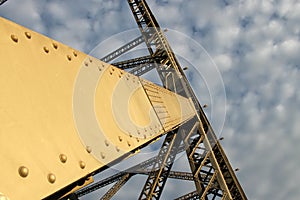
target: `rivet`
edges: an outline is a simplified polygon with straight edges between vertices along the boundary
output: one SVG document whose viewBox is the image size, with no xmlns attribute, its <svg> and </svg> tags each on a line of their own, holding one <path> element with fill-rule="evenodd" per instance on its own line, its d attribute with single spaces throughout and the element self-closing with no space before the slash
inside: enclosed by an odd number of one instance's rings
<svg viewBox="0 0 300 200">
<path fill-rule="evenodd" d="M 131 144 L 130 141 L 127 141 L 127 144 L 130 148 Z"/>
<path fill-rule="evenodd" d="M 12 40 L 17 43 L 18 41 L 18 37 L 16 35 L 12 34 L 11 37 Z"/>
<path fill-rule="evenodd" d="M 114 67 L 113 69 L 112 67 L 112 71 L 115 71 Z"/>
<path fill-rule="evenodd" d="M 144 135 L 144 139 L 148 138 L 146 137 L 148 136 Z"/>
<path fill-rule="evenodd" d="M 80 161 L 79 164 L 80 168 L 83 169 L 87 166 L 86 165 L 83 161 Z"/>
<path fill-rule="evenodd" d="M 20 166 L 18 171 L 20 176 L 24 178 L 28 176 L 29 172 L 29 169 L 26 167 L 25 166 L 21 166 L 21 168 Z"/>
<path fill-rule="evenodd" d="M 136 141 L 139 142 L 140 141 L 139 138 L 136 138 Z"/>
<path fill-rule="evenodd" d="M 109 143 L 106 139 L 105 141 L 105 145 L 108 146 L 109 146 Z"/>
<path fill-rule="evenodd" d="M 98 70 L 101 71 L 101 67 L 98 66 Z"/>
<path fill-rule="evenodd" d="M 119 147 L 116 146 L 116 151 L 119 152 L 120 151 Z"/>
<path fill-rule="evenodd" d="M 101 153 L 101 158 L 104 159 L 105 157 L 105 155 L 102 151 Z"/>
<path fill-rule="evenodd" d="M 47 47 L 43 47 L 44 51 L 47 53 L 49 53 L 49 49 Z"/>
<path fill-rule="evenodd" d="M 90 153 L 92 152 L 92 148 L 89 146 L 87 146 L 86 149 L 87 152 Z"/>
<path fill-rule="evenodd" d="M 89 59 L 89 60 L 91 64 L 93 60 L 90 58 Z"/>
<path fill-rule="evenodd" d="M 67 159 L 67 156 L 64 154 L 60 154 L 59 156 L 60 160 L 62 163 L 66 163 Z"/>
<path fill-rule="evenodd" d="M 58 49 L 58 44 L 54 42 L 53 41 L 52 45 L 54 49 Z"/>
<path fill-rule="evenodd" d="M 75 51 L 73 51 L 73 54 L 76 58 L 77 56 L 77 52 Z"/>
<path fill-rule="evenodd" d="M 49 183 L 53 184 L 56 180 L 56 176 L 52 173 L 49 173 L 48 175 L 48 179 Z"/>
<path fill-rule="evenodd" d="M 87 68 L 88 64 L 88 63 L 86 62 L 84 63 Z"/>
<path fill-rule="evenodd" d="M 31 34 L 29 32 L 25 32 L 25 36 L 29 39 L 31 39 Z"/>
<path fill-rule="evenodd" d="M 70 62 L 71 60 L 72 59 L 70 55 L 67 55 L 67 58 Z"/>
<path fill-rule="evenodd" d="M 120 142 L 122 142 L 122 137 L 120 136 L 118 136 Z"/>
</svg>

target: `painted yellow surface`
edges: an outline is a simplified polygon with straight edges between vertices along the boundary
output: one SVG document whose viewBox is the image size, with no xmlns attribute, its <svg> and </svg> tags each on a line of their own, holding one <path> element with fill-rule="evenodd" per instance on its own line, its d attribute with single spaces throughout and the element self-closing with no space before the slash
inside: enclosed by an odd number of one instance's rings
<svg viewBox="0 0 300 200">
<path fill-rule="evenodd" d="M 0 193 L 12 200 L 17 199 L 42 199 L 101 168 L 129 152 L 139 148 L 143 144 L 161 135 L 194 116 L 194 112 L 189 100 L 160 87 L 125 72 L 99 60 L 5 19 L 0 18 L 0 117 L 0 160 L 1 164 L 0 179 Z M 153 95 L 150 91 L 150 85 Z"/>
<path fill-rule="evenodd" d="M 135 91 L 131 96 L 128 101 L 128 111 L 130 119 L 133 123 L 141 127 L 145 127 L 149 125 L 151 122 L 150 116 L 148 115 L 143 115 L 144 112 L 148 113 L 150 112 L 152 107 L 151 106 L 150 104 L 146 104 L 147 101 L 143 101 L 144 99 L 144 95 L 145 95 L 144 91 L 142 87 L 141 87 Z"/>
</svg>

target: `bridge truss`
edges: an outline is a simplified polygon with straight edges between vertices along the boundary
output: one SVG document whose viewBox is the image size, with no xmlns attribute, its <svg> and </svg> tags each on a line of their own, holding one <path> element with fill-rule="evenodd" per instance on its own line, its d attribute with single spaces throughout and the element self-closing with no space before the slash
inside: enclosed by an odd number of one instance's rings
<svg viewBox="0 0 300 200">
<path fill-rule="evenodd" d="M 190 99 L 193 103 L 196 110 L 197 115 L 193 118 L 176 129 L 167 133 L 159 151 L 158 155 L 116 174 L 87 186 L 73 193 L 64 199 L 77 199 L 106 186 L 112 184 L 113 185 L 100 199 L 109 199 L 121 189 L 133 176 L 143 175 L 148 177 L 138 198 L 142 200 L 147 199 L 160 199 L 162 193 L 167 179 L 177 179 L 194 182 L 195 189 L 189 193 L 177 198 L 178 200 L 191 199 L 234 199 L 238 200 L 247 198 L 221 146 L 188 81 L 163 32 L 145 0 L 128 0 L 129 5 L 141 33 L 141 35 L 101 59 L 102 61 L 111 63 L 118 68 L 127 70 L 134 75 L 140 76 L 152 70 L 156 70 L 164 87 L 171 91 Z M 143 43 L 147 46 L 149 54 L 144 56 L 118 62 L 111 62 L 116 58 Z M 172 167 L 177 154 L 184 152 L 187 156 L 190 168 L 190 172 L 172 171 Z"/>
</svg>

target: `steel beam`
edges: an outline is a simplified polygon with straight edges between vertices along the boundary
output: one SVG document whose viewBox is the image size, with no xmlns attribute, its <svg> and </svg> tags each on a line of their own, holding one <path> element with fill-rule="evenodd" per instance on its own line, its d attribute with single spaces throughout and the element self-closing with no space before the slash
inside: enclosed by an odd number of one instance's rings
<svg viewBox="0 0 300 200">
<path fill-rule="evenodd" d="M 84 185 L 86 178 L 103 169 L 109 164 L 113 164 L 126 158 L 131 154 L 165 134 L 175 129 L 181 124 L 193 117 L 195 113 L 188 99 L 99 60 L 3 18 L 0 18 L 0 29 L 4 37 L 0 37 L 0 66 L 7 66 L 0 69 L 0 81 L 1 91 L 5 98 L 0 98 L 0 104 L 6 109 L 0 113 L 1 131 L 8 133 L 0 136 L 0 150 L 7 153 L 8 157 L 1 154 L 0 159 L 3 169 L 0 175 L 0 179 L 8 181 L 0 182 L 1 192 L 11 199 L 29 198 L 40 199 L 58 199 L 74 189 L 79 189 L 78 185 Z M 144 88 L 144 84 L 149 85 L 156 91 L 160 99 L 159 105 L 164 107 L 165 111 L 170 113 L 170 117 L 160 119 L 155 107 L 158 102 L 151 102 Z M 17 184 L 19 190 L 14 190 Z M 32 162 L 36 159 L 40 162 Z"/>
<path fill-rule="evenodd" d="M 114 63 L 112 63 L 112 65 L 117 67 L 121 69 L 128 69 L 137 67 L 141 65 L 144 65 L 149 63 L 153 63 L 156 61 L 150 56 L 143 56 L 141 57 L 140 57 L 128 60 L 118 62 Z"/>
<path fill-rule="evenodd" d="M 173 200 L 199 200 L 198 192 L 197 191 L 193 191 L 193 192 L 188 193 L 182 196 L 175 199 Z"/>
<path fill-rule="evenodd" d="M 125 53 L 129 51 L 139 45 L 143 43 L 144 42 L 144 38 L 141 36 L 138 37 L 132 40 L 126 44 L 122 46 L 116 50 L 101 58 L 102 61 L 107 63 L 115 59 Z"/>
<path fill-rule="evenodd" d="M 108 200 L 112 198 L 118 191 L 132 176 L 132 174 L 124 174 L 118 182 L 112 187 L 102 196 L 101 200 Z"/>
<path fill-rule="evenodd" d="M 123 176 L 127 174 L 126 172 L 120 172 L 108 178 L 102 180 L 96 183 L 94 183 L 76 192 L 75 191 L 76 196 L 80 197 L 90 193 L 99 189 L 106 186 L 111 184 L 122 179 Z"/>
<path fill-rule="evenodd" d="M 161 147 L 160 151 L 158 155 L 155 163 L 153 164 L 151 172 L 150 172 L 145 184 L 140 195 L 139 199 L 143 200 L 146 199 L 159 199 L 161 195 L 164 186 L 168 177 L 176 156 L 181 141 L 180 134 L 176 133 L 178 131 L 177 130 L 169 133 L 166 137 L 164 142 Z M 157 170 L 155 169 L 158 168 Z"/>
<path fill-rule="evenodd" d="M 128 72 L 136 76 L 140 76 L 150 71 L 156 67 L 157 66 L 153 63 L 146 63 L 148 64 L 141 65 L 135 68 Z"/>
</svg>

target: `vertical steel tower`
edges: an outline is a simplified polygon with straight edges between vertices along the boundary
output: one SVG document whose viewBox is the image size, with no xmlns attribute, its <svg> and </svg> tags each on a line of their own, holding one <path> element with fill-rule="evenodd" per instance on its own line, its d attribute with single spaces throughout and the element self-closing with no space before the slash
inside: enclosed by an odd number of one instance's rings
<svg viewBox="0 0 300 200">
<path fill-rule="evenodd" d="M 192 192 L 177 198 L 178 200 L 189 199 L 247 199 L 247 198 L 221 146 L 190 85 L 163 32 L 145 0 L 127 0 L 139 28 L 141 35 L 103 58 L 101 60 L 105 62 L 109 62 L 121 69 L 130 69 L 130 73 L 140 76 L 152 70 L 156 70 L 164 87 L 171 91 L 190 99 L 193 103 L 197 114 L 194 118 L 183 124 L 175 130 L 168 132 L 157 156 L 128 169 L 113 175 L 110 177 L 90 185 L 76 192 L 67 198 L 75 199 L 113 183 L 114 184 L 101 199 L 109 199 L 132 177 L 138 175 L 147 175 L 148 177 L 138 198 L 141 199 L 160 199 L 163 189 L 168 178 L 174 178 L 189 181 L 193 181 L 196 189 Z M 131 59 L 120 62 L 112 63 L 114 59 L 143 43 L 146 44 L 149 54 L 144 56 Z M 186 153 L 190 167 L 191 173 L 175 171 L 172 171 L 172 166 L 177 154 L 184 151 Z"/>
</svg>

